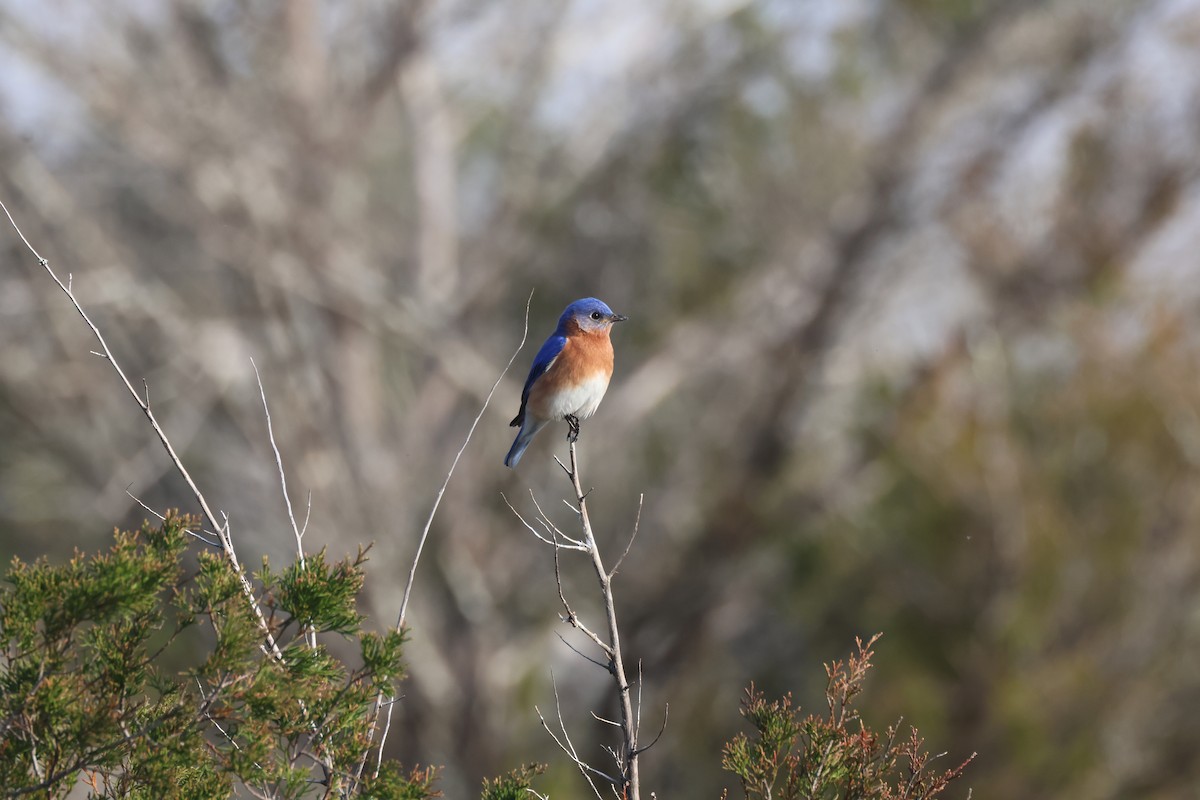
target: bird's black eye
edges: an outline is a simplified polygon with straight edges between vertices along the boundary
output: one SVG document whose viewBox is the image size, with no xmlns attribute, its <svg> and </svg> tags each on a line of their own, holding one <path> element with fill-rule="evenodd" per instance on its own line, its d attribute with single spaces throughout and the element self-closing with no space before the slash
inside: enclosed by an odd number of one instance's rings
<svg viewBox="0 0 1200 800">
<path fill-rule="evenodd" d="M 590 316 L 594 320 L 599 320 L 602 318 L 602 314 L 598 311 L 593 311 Z"/>
</svg>

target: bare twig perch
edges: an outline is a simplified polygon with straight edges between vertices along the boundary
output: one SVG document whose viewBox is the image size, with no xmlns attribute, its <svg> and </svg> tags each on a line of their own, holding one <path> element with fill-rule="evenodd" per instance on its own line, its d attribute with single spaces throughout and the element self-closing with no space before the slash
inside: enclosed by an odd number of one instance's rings
<svg viewBox="0 0 1200 800">
<path fill-rule="evenodd" d="M 638 765 L 639 754 L 637 720 L 634 712 L 629 683 L 626 676 L 621 646 L 610 573 L 606 570 L 596 543 L 586 505 L 586 494 L 580 480 L 576 452 L 576 442 L 570 442 L 570 467 L 564 469 L 573 487 L 584 539 L 589 549 L 594 570 L 599 583 L 604 602 L 608 632 L 608 645 L 605 652 L 609 659 L 609 669 L 618 690 L 621 716 L 622 748 L 618 760 L 623 784 L 621 788 L 628 800 L 640 800 Z"/>
<path fill-rule="evenodd" d="M 640 692 L 636 710 L 631 694 L 631 687 L 626 675 L 612 588 L 612 580 L 616 570 L 606 570 L 595 539 L 586 504 L 588 492 L 584 491 L 579 475 L 576 444 L 571 441 L 569 465 L 559 462 L 573 488 L 575 497 L 572 507 L 577 513 L 582 531 L 581 540 L 572 539 L 561 532 L 534 501 L 539 515 L 538 521 L 548 534 L 544 535 L 512 509 L 524 526 L 540 540 L 554 547 L 555 575 L 560 601 L 565 611 L 564 621 L 579 630 L 596 645 L 602 654 L 602 659 L 592 658 L 571 647 L 588 661 L 605 669 L 612 677 L 617 689 L 620 708 L 620 721 L 599 720 L 621 730 L 621 750 L 609 748 L 619 770 L 619 775 L 613 776 L 582 761 L 566 736 L 560 713 L 559 720 L 566 744 L 553 732 L 542 717 L 542 723 L 576 765 L 598 795 L 592 778 L 600 777 L 612 783 L 615 794 L 624 800 L 640 800 L 638 757 L 649 747 L 638 747 L 640 716 Z M 607 637 L 594 631 L 582 622 L 569 603 L 563 588 L 559 560 L 559 550 L 585 551 L 590 557 L 604 603 L 607 627 Z M 639 500 L 638 518 L 640 522 L 641 504 Z"/>
</svg>

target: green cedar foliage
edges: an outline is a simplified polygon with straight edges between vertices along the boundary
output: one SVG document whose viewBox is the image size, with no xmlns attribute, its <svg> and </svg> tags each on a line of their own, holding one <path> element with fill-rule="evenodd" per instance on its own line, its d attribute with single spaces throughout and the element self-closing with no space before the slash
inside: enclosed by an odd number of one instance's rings
<svg viewBox="0 0 1200 800">
<path fill-rule="evenodd" d="M 181 562 L 197 520 L 170 514 L 161 525 L 117 535 L 110 550 L 90 558 L 78 553 L 65 565 L 13 562 L 0 589 L 0 791 L 6 796 L 62 797 L 82 783 L 94 798 L 227 798 L 237 793 L 276 797 L 354 797 L 381 800 L 420 800 L 436 796 L 434 769 L 405 770 L 387 761 L 375 777 L 373 758 L 362 767 L 371 743 L 372 710 L 380 693 L 391 696 L 402 674 L 402 634 L 363 633 L 354 600 L 362 585 L 364 556 L 330 565 L 321 552 L 276 574 L 264 562 L 261 607 L 284 659 L 268 654 L 259 624 L 228 561 L 218 552 L 201 552 L 197 572 L 186 579 Z M 325 647 L 330 632 L 358 644 L 359 656 L 346 664 Z M 314 648 L 305 636 L 310 628 L 319 636 Z"/>
<path fill-rule="evenodd" d="M 529 800 L 535 796 L 531 791 L 533 778 L 543 773 L 546 769 L 545 765 L 535 763 L 522 766 L 506 775 L 492 780 L 484 780 L 481 800 Z"/>
<path fill-rule="evenodd" d="M 931 800 L 944 792 L 951 781 L 959 777 L 974 755 L 954 767 L 941 771 L 928 769 L 931 758 L 914 727 L 906 738 L 898 738 L 898 726 L 889 726 L 882 735 L 866 727 L 853 703 L 870 668 L 877 635 L 865 644 L 858 640 L 858 651 L 846 660 L 827 664 L 827 712 L 803 717 L 789 695 L 771 702 L 751 685 L 746 692 L 741 711 L 754 729 L 753 738 L 741 733 L 725 745 L 722 766 L 738 777 L 748 800 L 834 800 Z"/>
</svg>

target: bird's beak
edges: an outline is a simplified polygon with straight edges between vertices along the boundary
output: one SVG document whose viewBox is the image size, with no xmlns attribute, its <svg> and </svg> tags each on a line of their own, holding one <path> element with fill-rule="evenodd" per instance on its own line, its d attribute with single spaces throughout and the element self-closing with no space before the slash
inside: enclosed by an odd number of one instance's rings
<svg viewBox="0 0 1200 800">
<path fill-rule="evenodd" d="M 614 323 L 619 322 L 627 321 L 628 319 L 627 315 L 618 314 L 614 314 L 610 317 L 610 321 Z"/>
</svg>

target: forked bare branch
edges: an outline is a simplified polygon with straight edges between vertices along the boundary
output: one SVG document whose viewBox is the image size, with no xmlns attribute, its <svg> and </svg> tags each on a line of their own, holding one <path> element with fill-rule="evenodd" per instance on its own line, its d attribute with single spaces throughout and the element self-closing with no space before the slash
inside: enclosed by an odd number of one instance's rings
<svg viewBox="0 0 1200 800">
<path fill-rule="evenodd" d="M 178 473 L 189 487 L 205 518 L 218 537 L 222 551 L 239 579 L 242 591 L 254 614 L 264 640 L 263 650 L 282 662 L 284 657 L 270 629 L 251 584 L 236 554 L 227 518 L 219 519 L 181 460 L 150 406 L 148 388 L 140 395 L 111 350 L 99 328 L 86 312 L 73 292 L 71 275 L 65 284 L 54 271 L 47 260 L 27 240 L 4 203 L 0 200 L 0 207 L 25 245 L 54 282 L 66 296 L 90 330 L 101 348 L 100 352 L 92 351 L 110 364 L 150 424 Z"/>
<path fill-rule="evenodd" d="M 501 493 L 502 500 L 522 525 L 541 541 L 552 546 L 556 544 L 554 540 L 544 535 L 528 522 L 524 517 L 511 503 L 503 493 Z M 586 547 L 582 542 L 578 542 L 565 536 L 552 524 L 539 517 L 538 522 L 556 537 L 561 536 L 566 539 L 566 543 L 557 543 L 558 548 L 586 551 Z"/>
<path fill-rule="evenodd" d="M 535 710 L 543 727 L 556 743 L 578 768 L 596 796 L 602 798 L 601 794 L 592 777 L 594 775 L 608 782 L 611 787 L 615 788 L 622 785 L 622 781 L 618 778 L 598 769 L 581 759 L 571 739 L 562 716 L 561 702 L 557 689 L 557 684 L 552 671 L 551 675 L 556 711 L 559 727 L 562 733 L 561 739 L 547 723 L 539 708 L 535 705 Z"/>
<path fill-rule="evenodd" d="M 263 406 L 269 440 L 274 454 L 286 509 L 295 539 L 298 563 L 302 569 L 307 566 L 302 543 L 303 533 L 296 521 L 292 503 L 288 492 L 286 474 L 283 464 L 281 454 L 275 440 L 270 413 L 260 373 L 253 358 L 249 360 L 254 371 Z M 311 626 L 307 626 L 305 633 L 305 638 L 311 648 L 316 648 L 316 630 Z M 311 492 L 309 498 L 309 509 L 311 512 Z M 307 528 L 307 516 L 304 527 Z"/>
<path fill-rule="evenodd" d="M 656 745 L 665 731 L 669 717 L 669 703 L 664 704 L 664 715 L 662 724 L 659 731 L 654 738 L 649 744 L 639 747 L 637 751 L 638 754 L 644 753 Z"/>
<path fill-rule="evenodd" d="M 539 520 L 547 530 L 562 538 L 574 546 L 570 549 L 578 549 L 587 552 L 588 547 L 585 541 L 575 539 L 566 534 L 556 525 L 542 508 L 538 502 L 534 493 L 530 490 L 530 497 L 539 515 Z M 577 515 L 577 510 L 569 504 L 566 505 Z"/>
<path fill-rule="evenodd" d="M 572 608 L 566 598 L 562 582 L 559 555 L 559 549 L 556 545 L 554 552 L 554 558 L 555 576 L 559 599 L 567 613 L 564 621 L 582 632 L 598 646 L 609 659 L 609 664 L 600 664 L 606 671 L 611 673 L 612 669 L 611 665 L 613 657 L 611 646 L 582 622 Z M 588 660 L 597 663 L 592 659 L 584 656 Z"/>
</svg>

